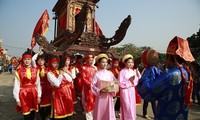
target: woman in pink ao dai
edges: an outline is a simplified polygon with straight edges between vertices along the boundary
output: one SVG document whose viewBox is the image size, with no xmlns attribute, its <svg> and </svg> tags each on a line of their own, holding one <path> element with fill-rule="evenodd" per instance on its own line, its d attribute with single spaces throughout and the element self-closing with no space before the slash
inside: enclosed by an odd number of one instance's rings
<svg viewBox="0 0 200 120">
<path fill-rule="evenodd" d="M 108 56 L 105 54 L 101 54 L 97 56 L 96 61 L 98 64 L 100 69 L 95 73 L 93 77 L 91 86 L 92 92 L 96 95 L 95 106 L 93 115 L 93 119 L 96 120 L 116 120 L 114 108 L 113 98 L 116 94 L 116 92 L 110 92 L 108 88 L 102 88 L 102 80 L 104 84 L 105 83 L 116 80 L 112 72 L 106 69 L 107 68 L 107 64 Z"/>
<path fill-rule="evenodd" d="M 128 54 L 123 57 L 122 62 L 125 66 L 120 72 L 118 77 L 119 81 L 120 93 L 120 99 L 121 107 L 120 114 L 121 112 L 120 120 L 136 120 L 136 105 L 135 88 L 136 84 L 137 86 L 138 80 L 139 79 L 136 74 L 136 73 L 133 69 L 134 64 L 133 60 L 133 56 L 130 54 Z"/>
</svg>

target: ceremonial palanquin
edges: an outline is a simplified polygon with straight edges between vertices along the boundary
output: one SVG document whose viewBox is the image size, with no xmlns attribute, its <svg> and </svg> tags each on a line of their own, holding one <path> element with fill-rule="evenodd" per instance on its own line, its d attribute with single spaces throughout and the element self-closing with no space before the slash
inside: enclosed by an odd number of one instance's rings
<svg viewBox="0 0 200 120">
<path fill-rule="evenodd" d="M 38 44 L 43 47 L 44 52 L 48 54 L 52 54 L 61 55 L 65 52 L 66 52 L 71 55 L 76 54 L 74 53 L 89 54 L 98 54 L 102 52 L 106 52 L 116 57 L 116 56 L 115 52 L 110 49 L 110 47 L 117 44 L 122 41 L 126 34 L 126 32 L 131 22 L 131 17 L 129 14 L 128 17 L 124 19 L 113 37 L 107 38 L 104 36 L 102 31 L 95 18 L 95 12 L 96 4 L 101 0 L 59 0 L 56 4 L 53 9 L 53 12 L 55 12 L 55 18 L 54 16 L 55 23 L 54 38 L 55 39 L 50 42 L 43 36 L 38 34 L 35 39 Z"/>
</svg>

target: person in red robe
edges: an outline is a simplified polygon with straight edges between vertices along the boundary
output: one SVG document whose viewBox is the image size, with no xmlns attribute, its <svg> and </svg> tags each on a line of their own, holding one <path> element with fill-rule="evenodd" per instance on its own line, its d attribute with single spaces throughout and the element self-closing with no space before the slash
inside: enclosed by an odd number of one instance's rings
<svg viewBox="0 0 200 120">
<path fill-rule="evenodd" d="M 53 98 L 51 113 L 50 117 L 55 120 L 56 119 L 63 120 L 67 120 L 72 116 L 74 111 L 74 107 L 71 90 L 70 88 L 71 86 L 71 82 L 68 81 L 72 81 L 72 80 L 71 76 L 67 74 L 62 70 L 59 71 L 58 69 L 59 63 L 59 59 L 56 57 L 51 57 L 48 63 L 49 71 L 47 74 L 48 81 L 51 83 L 52 89 L 52 100 Z"/>
<path fill-rule="evenodd" d="M 32 59 L 32 65 L 38 69 L 39 71 L 39 75 L 41 83 L 42 91 L 41 101 L 40 106 L 39 112 L 42 120 L 45 120 L 50 117 L 51 109 L 51 96 L 52 92 L 51 91 L 51 87 L 50 83 L 47 79 L 47 75 L 48 69 L 45 65 L 45 58 L 44 54 L 41 54 L 40 56 L 41 50 L 40 48 L 39 52 L 34 55 Z"/>
<path fill-rule="evenodd" d="M 115 60 L 112 60 L 112 62 L 111 66 L 110 71 L 114 74 L 115 78 L 118 78 L 119 73 L 121 69 L 119 66 L 119 60 L 115 59 L 117 60 L 113 59 Z M 119 91 L 116 95 L 115 100 L 116 101 L 115 105 L 116 117 L 120 118 L 119 117 L 120 105 L 120 93 Z"/>
<path fill-rule="evenodd" d="M 136 88 L 135 86 L 135 91 L 136 101 L 136 105 L 141 105 L 142 101 L 142 99 L 138 92 L 137 86 Z M 139 77 L 137 78 L 141 78 L 141 75 L 137 67 L 136 69 L 133 70 L 135 71 L 137 76 Z"/>
<path fill-rule="evenodd" d="M 70 62 L 71 58 L 69 56 L 65 56 L 67 57 L 64 57 L 62 61 L 61 60 L 60 69 L 62 69 L 66 74 L 70 75 L 70 76 L 72 79 L 73 80 L 68 82 L 71 82 L 71 87 L 70 87 L 72 94 L 72 96 L 74 104 L 77 102 L 75 88 L 73 82 L 74 78 L 75 80 L 76 75 L 75 71 L 76 73 L 75 69 L 76 71 L 75 67 L 71 66 L 70 67 Z"/>
<path fill-rule="evenodd" d="M 81 101 L 81 95 L 83 87 L 82 82 L 82 78 L 80 74 L 82 69 L 83 63 L 83 56 L 80 54 L 76 54 L 75 57 L 75 61 L 72 66 L 75 68 L 73 68 L 75 71 L 75 75 L 74 84 L 77 100 L 78 102 L 77 103 L 79 104 L 80 108 L 78 109 L 77 110 L 83 111 L 83 107 Z M 76 114 L 76 111 L 75 112 L 74 114 Z"/>
<path fill-rule="evenodd" d="M 82 83 L 82 81 L 81 83 L 82 79 L 80 75 L 82 69 L 83 63 L 83 56 L 81 55 L 76 55 L 76 60 L 74 64 L 72 65 L 75 67 L 76 73 L 76 78 L 74 80 L 74 84 L 77 96 L 80 97 L 81 97 L 82 89 L 83 88 Z"/>
<path fill-rule="evenodd" d="M 41 100 L 41 88 L 40 81 L 39 72 L 36 68 L 31 66 L 32 59 L 31 61 L 32 56 L 30 52 L 25 52 L 22 56 L 22 62 L 19 68 L 16 70 L 15 75 L 14 83 L 13 94 L 17 104 L 17 111 L 21 111 L 24 116 L 24 120 L 34 120 L 35 118 L 35 112 L 38 112 L 39 107 L 38 106 Z"/>
<path fill-rule="evenodd" d="M 86 120 L 93 120 L 93 116 L 92 113 L 94 109 L 95 100 L 95 96 L 91 90 L 91 83 L 94 73 L 95 75 L 96 69 L 93 65 L 94 57 L 93 55 L 89 55 L 85 56 L 85 58 L 86 63 L 83 65 L 80 75 L 81 73 L 83 87 L 82 94 L 82 105 L 84 110 L 86 114 Z"/>
<path fill-rule="evenodd" d="M 139 57 L 134 60 L 134 65 L 133 69 L 136 73 L 136 74 L 140 80 L 141 77 L 141 74 L 139 68 L 140 63 L 141 65 L 141 58 Z M 135 88 L 136 104 L 137 105 L 141 105 L 142 101 L 142 99 L 138 92 L 137 85 Z"/>
</svg>

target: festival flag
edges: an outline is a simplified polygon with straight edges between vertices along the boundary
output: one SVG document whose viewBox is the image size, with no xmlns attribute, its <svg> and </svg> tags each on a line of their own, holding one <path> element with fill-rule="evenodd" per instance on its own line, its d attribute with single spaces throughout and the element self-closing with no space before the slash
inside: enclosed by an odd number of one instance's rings
<svg viewBox="0 0 200 120">
<path fill-rule="evenodd" d="M 40 35 L 44 36 L 48 29 L 49 25 L 49 21 L 50 21 L 48 12 L 49 11 L 45 10 L 40 18 L 37 23 L 33 32 L 31 44 L 31 46 L 32 50 L 34 46 L 35 48 L 36 43 L 35 36 L 36 34 L 40 34 Z"/>
<path fill-rule="evenodd" d="M 96 20 L 93 19 L 96 29 L 95 27 L 95 31 L 98 36 L 102 36 L 103 34 L 102 30 L 101 29 Z"/>
</svg>

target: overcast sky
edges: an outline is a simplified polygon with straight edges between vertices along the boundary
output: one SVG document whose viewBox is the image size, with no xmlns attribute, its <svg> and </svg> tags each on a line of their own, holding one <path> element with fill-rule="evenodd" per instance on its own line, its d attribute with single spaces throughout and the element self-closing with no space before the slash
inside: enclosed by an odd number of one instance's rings
<svg viewBox="0 0 200 120">
<path fill-rule="evenodd" d="M 165 52 L 167 46 L 170 40 L 175 36 L 179 36 L 185 39 L 198 31 L 200 27 L 200 0 L 102 0 L 97 4 L 99 8 L 96 8 L 96 19 L 106 37 L 112 37 L 124 18 L 131 14 L 132 22 L 123 41 L 116 46 L 118 46 L 130 43 L 134 44 L 138 47 L 144 46 L 148 46 L 160 52 Z M 3 48 L 8 49 L 8 54 L 13 56 L 14 55 L 20 56 L 27 49 L 25 48 L 30 48 L 31 37 L 35 26 L 38 20 L 45 9 L 47 9 L 49 13 L 51 19 L 48 32 L 45 36 L 49 41 L 53 39 L 54 31 L 54 25 L 52 8 L 53 8 L 57 1 L 58 0 L 0 0 L 0 36 L 3 40 Z M 37 47 L 33 50 L 37 51 L 39 49 Z"/>
</svg>

